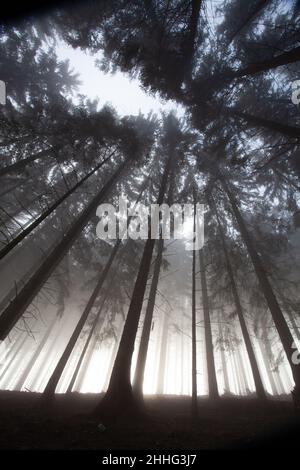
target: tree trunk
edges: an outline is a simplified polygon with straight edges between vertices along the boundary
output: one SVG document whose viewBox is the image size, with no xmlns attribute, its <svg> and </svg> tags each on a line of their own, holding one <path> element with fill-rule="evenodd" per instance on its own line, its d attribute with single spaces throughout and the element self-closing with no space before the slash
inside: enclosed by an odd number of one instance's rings
<svg viewBox="0 0 300 470">
<path fill-rule="evenodd" d="M 260 62 L 254 63 L 242 69 L 230 72 L 230 78 L 237 78 L 252 75 L 263 72 L 268 71 L 277 67 L 300 61 L 300 46 L 288 51 L 283 53 L 276 56 L 271 59 Z"/>
<path fill-rule="evenodd" d="M 91 342 L 89 344 L 89 348 L 87 348 L 87 352 L 84 357 L 81 365 L 81 369 L 77 377 L 77 381 L 75 389 L 79 392 L 82 388 L 86 377 L 87 372 L 95 350 L 95 347 L 97 343 L 97 337 L 95 336 Z"/>
<path fill-rule="evenodd" d="M 233 351 L 232 354 L 233 363 L 234 367 L 234 371 L 236 378 L 237 387 L 238 391 L 238 394 L 241 395 L 243 394 L 243 388 L 242 386 L 240 373 L 238 364 L 237 362 L 236 351 Z"/>
<path fill-rule="evenodd" d="M 258 338 L 258 340 L 260 348 L 263 361 L 268 378 L 271 388 L 273 394 L 275 397 L 278 393 L 278 392 L 272 372 L 270 369 L 270 364 L 267 359 L 267 353 L 265 343 L 261 338 Z"/>
<path fill-rule="evenodd" d="M 14 172 L 18 172 L 23 169 L 29 164 L 40 158 L 44 157 L 46 155 L 50 155 L 51 151 L 51 149 L 47 149 L 39 152 L 38 153 L 14 163 L 10 165 L 0 169 L 0 177 Z"/>
<path fill-rule="evenodd" d="M 162 332 L 160 350 L 159 362 L 158 375 L 157 390 L 157 394 L 162 395 L 164 392 L 165 375 L 166 361 L 167 356 L 168 334 L 168 316 L 164 313 L 164 318 Z"/>
<path fill-rule="evenodd" d="M 0 318 L 0 339 L 4 340 L 11 330 L 30 304 L 42 286 L 47 280 L 61 260 L 78 237 L 89 219 L 97 207 L 107 195 L 128 165 L 126 160 L 119 167 L 104 186 L 81 213 L 77 220 L 75 220 L 67 232 L 58 244 L 51 252 L 40 267 L 24 286 L 15 298 L 4 311 Z"/>
<path fill-rule="evenodd" d="M 193 249 L 192 256 L 192 372 L 192 389 L 191 412 L 191 417 L 193 421 L 197 420 L 198 416 L 197 391 L 197 347 L 196 316 L 196 251 L 197 250 Z M 196 232 L 196 198 L 194 193 L 194 198 L 193 231 L 194 235 Z"/>
<path fill-rule="evenodd" d="M 70 189 L 61 197 L 50 206 L 36 219 L 18 235 L 8 243 L 6 244 L 4 248 L 0 250 L 0 260 L 5 256 L 17 245 L 28 235 L 46 219 L 60 204 L 72 194 L 91 176 L 102 167 L 102 165 L 108 161 L 113 155 L 115 152 L 114 150 L 106 159 L 101 162 L 91 171 L 86 175 L 76 184 Z"/>
<path fill-rule="evenodd" d="M 286 124 L 280 123 L 269 119 L 256 116 L 246 112 L 244 112 L 234 108 L 226 108 L 225 113 L 231 115 L 239 117 L 246 121 L 254 127 L 258 128 L 262 127 L 273 132 L 280 133 L 289 137 L 297 139 L 300 139 L 300 128 Z"/>
<path fill-rule="evenodd" d="M 242 386 L 245 393 L 247 393 L 249 390 L 247 378 L 244 363 L 242 357 L 241 351 L 239 346 L 238 346 L 236 351 L 237 355 L 237 359 L 238 363 Z"/>
<path fill-rule="evenodd" d="M 243 29 L 251 22 L 252 22 L 255 17 L 259 14 L 264 7 L 266 7 L 270 0 L 259 0 L 257 4 L 247 17 L 230 37 L 228 46 L 233 40 L 241 31 Z"/>
<path fill-rule="evenodd" d="M 197 36 L 199 18 L 202 0 L 192 0 L 192 10 L 189 23 L 188 31 L 188 35 L 183 48 L 184 54 L 184 80 L 186 83 L 190 83 L 192 73 L 193 65 L 193 61 L 195 49 L 195 44 Z"/>
<path fill-rule="evenodd" d="M 18 354 L 22 349 L 24 345 L 28 338 L 27 334 L 25 332 L 24 337 L 23 337 L 19 343 L 18 341 L 16 347 L 13 348 L 10 360 L 9 361 L 6 365 L 4 369 L 4 370 L 1 371 L 0 380 L 0 381 L 5 377 L 6 373 L 10 368 Z"/>
<path fill-rule="evenodd" d="M 214 399 L 219 397 L 216 374 L 214 358 L 211 325 L 209 307 L 209 302 L 207 288 L 207 284 L 206 275 L 203 252 L 203 248 L 199 250 L 199 260 L 201 281 L 202 299 L 203 310 L 204 320 L 205 340 L 206 354 L 207 363 L 208 383 L 209 397 Z"/>
<path fill-rule="evenodd" d="M 229 380 L 227 367 L 225 354 L 224 345 L 223 329 L 221 323 L 221 316 L 219 311 L 218 320 L 218 328 L 220 345 L 221 361 L 222 365 L 222 369 L 224 381 L 224 394 L 226 394 L 226 392 L 230 392 L 230 389 Z"/>
<path fill-rule="evenodd" d="M 266 398 L 266 396 L 255 355 L 246 323 L 245 321 L 244 314 L 237 286 L 233 271 L 232 265 L 230 259 L 229 253 L 227 247 L 223 230 L 220 220 L 217 208 L 214 201 L 211 198 L 211 204 L 216 217 L 223 250 L 229 279 L 233 298 L 236 311 L 239 321 L 248 356 L 255 385 L 257 396 L 260 398 Z"/>
<path fill-rule="evenodd" d="M 66 393 L 70 393 L 72 390 L 74 385 L 80 369 L 94 332 L 97 326 L 98 328 L 99 326 L 99 319 L 105 303 L 107 299 L 110 289 L 108 289 L 102 301 L 95 318 L 91 328 L 87 337 L 83 348 L 77 363 L 70 382 Z M 101 318 L 100 329 L 104 321 L 104 317 Z M 111 284 L 112 286 L 112 282 L 114 275 L 111 280 Z"/>
<path fill-rule="evenodd" d="M 34 353 L 28 363 L 24 370 L 20 376 L 14 388 L 16 390 L 20 391 L 22 388 L 26 380 L 28 375 L 31 371 L 35 364 L 49 337 L 57 320 L 57 316 L 54 316 L 52 320 L 49 324 L 43 337 Z"/>
<path fill-rule="evenodd" d="M 106 394 L 95 411 L 98 414 L 109 417 L 118 416 L 121 412 L 134 411 L 138 410 L 139 406 L 138 402 L 135 398 L 133 392 L 130 379 L 131 365 L 137 331 L 142 307 L 151 263 L 155 240 L 151 238 L 150 231 L 145 245 L 129 308 L 118 350 L 111 376 L 109 386 Z M 163 203 L 172 164 L 173 155 L 171 151 L 168 156 L 161 182 L 157 203 L 159 206 Z"/>
<path fill-rule="evenodd" d="M 149 341 L 151 329 L 156 298 L 157 289 L 161 266 L 164 241 L 161 236 L 158 242 L 157 254 L 154 269 L 146 311 L 138 354 L 133 385 L 133 390 L 136 397 L 139 401 L 143 399 L 143 387 L 144 375 L 146 363 Z"/>
<path fill-rule="evenodd" d="M 257 251 L 238 206 L 236 199 L 232 191 L 223 177 L 221 177 L 220 181 L 225 192 L 226 193 L 231 204 L 232 210 L 238 224 L 242 238 L 248 250 L 249 255 L 251 259 L 261 288 L 270 311 L 291 368 L 296 387 L 296 395 L 300 394 L 300 364 L 294 364 L 292 360 L 293 354 L 296 350 L 292 347 L 294 340 L 277 300 L 272 287 L 265 271 L 260 257 Z"/>
<path fill-rule="evenodd" d="M 109 257 L 104 269 L 100 274 L 98 281 L 81 316 L 69 341 L 55 369 L 54 370 L 44 391 L 44 396 L 52 396 L 55 392 L 56 387 L 63 371 L 69 359 L 79 337 L 86 321 L 94 305 L 95 300 L 96 300 L 105 281 L 121 245 L 122 239 L 124 234 L 122 234 L 116 242 Z M 145 187 L 144 183 L 136 203 L 137 204 Z M 128 217 L 127 229 L 132 219 L 132 217 Z"/>
</svg>

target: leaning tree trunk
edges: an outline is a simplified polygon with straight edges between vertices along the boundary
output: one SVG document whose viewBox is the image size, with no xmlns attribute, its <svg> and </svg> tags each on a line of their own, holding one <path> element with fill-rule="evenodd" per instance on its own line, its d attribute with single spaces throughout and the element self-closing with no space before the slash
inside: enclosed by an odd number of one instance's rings
<svg viewBox="0 0 300 470">
<path fill-rule="evenodd" d="M 192 391 L 191 410 L 191 414 L 192 420 L 197 420 L 198 415 L 197 392 L 197 343 L 196 320 L 196 251 L 197 250 L 193 249 L 192 256 Z M 194 196 L 193 233 L 196 234 L 196 206 L 195 193 Z"/>
<path fill-rule="evenodd" d="M 22 340 L 19 342 L 18 343 L 15 348 L 13 348 L 10 360 L 9 361 L 1 372 L 0 379 L 0 381 L 5 377 L 6 373 L 11 367 L 11 366 L 26 342 L 28 338 L 26 332 Z"/>
<path fill-rule="evenodd" d="M 52 149 L 47 149 L 39 152 L 38 153 L 14 163 L 8 166 L 4 167 L 0 169 L 0 178 L 1 176 L 5 176 L 8 174 L 18 172 L 23 169 L 29 164 L 45 156 L 46 155 L 50 155 Z"/>
<path fill-rule="evenodd" d="M 230 72 L 230 78 L 237 78 L 245 76 L 253 75 L 261 72 L 265 72 L 278 67 L 284 65 L 300 61 L 300 46 L 291 50 L 278 55 L 270 59 L 260 62 L 254 63 L 248 66 L 238 70 Z"/>
<path fill-rule="evenodd" d="M 29 374 L 33 368 L 37 360 L 47 341 L 52 331 L 57 320 L 57 316 L 54 316 L 52 320 L 49 324 L 39 345 L 32 356 L 24 370 L 18 379 L 18 380 L 14 388 L 16 390 L 21 390 Z"/>
<path fill-rule="evenodd" d="M 18 181 L 13 185 L 1 192 L 0 195 L 1 198 L 7 194 L 8 194 L 13 191 L 17 188 L 22 186 L 25 180 L 23 179 L 20 180 L 18 177 Z"/>
<path fill-rule="evenodd" d="M 242 357 L 241 351 L 239 346 L 238 345 L 236 350 L 237 356 L 237 361 L 239 366 L 239 370 L 241 379 L 242 386 L 246 394 L 249 389 L 244 363 Z"/>
<path fill-rule="evenodd" d="M 4 311 L 0 317 L 0 339 L 4 340 L 9 333 L 30 304 L 40 289 L 50 276 L 61 260 L 78 237 L 89 219 L 97 207 L 107 195 L 126 168 L 129 162 L 124 161 L 114 173 L 105 185 L 82 212 L 78 218 L 71 226 L 62 239 L 47 257 L 40 267 L 24 286 L 15 298 Z"/>
<path fill-rule="evenodd" d="M 100 326 L 99 321 L 104 305 L 111 290 L 112 286 L 112 282 L 116 273 L 114 272 L 111 278 L 110 283 L 110 288 L 107 289 L 106 293 L 103 298 L 90 330 L 79 358 L 77 362 L 76 366 L 69 384 L 67 391 L 68 393 L 72 391 L 74 385 L 76 380 L 87 350 L 94 333 L 95 329 L 101 327 L 104 321 L 104 317 L 102 315 Z"/>
<path fill-rule="evenodd" d="M 266 398 L 266 396 L 262 380 L 260 374 L 257 362 L 252 344 L 244 316 L 243 308 L 241 303 L 239 294 L 227 246 L 226 244 L 224 232 L 221 224 L 217 208 L 214 201 L 211 198 L 211 204 L 216 217 L 223 250 L 232 294 L 241 329 L 247 352 L 255 385 L 256 393 L 259 398 Z"/>
<path fill-rule="evenodd" d="M 288 137 L 294 138 L 298 140 L 300 139 L 300 128 L 298 127 L 282 123 L 269 119 L 256 116 L 250 113 L 244 112 L 238 109 L 234 108 L 225 108 L 224 110 L 225 114 L 241 118 L 254 127 L 259 128 L 263 127 L 267 130 L 285 135 Z"/>
<path fill-rule="evenodd" d="M 149 295 L 143 326 L 141 339 L 137 359 L 133 385 L 133 391 L 137 399 L 141 402 L 143 401 L 143 385 L 146 362 L 149 342 L 152 322 L 155 303 L 160 272 L 162 261 L 162 257 L 164 246 L 164 241 L 162 237 L 162 232 L 164 228 L 161 223 L 159 234 L 159 239 L 157 249 L 157 256 L 155 262 Z M 170 180 L 167 199 L 167 204 L 170 205 L 173 197 L 174 181 L 174 164 L 173 164 L 170 172 L 169 179 Z"/>
<path fill-rule="evenodd" d="M 277 293 L 279 300 L 280 300 L 283 307 L 283 309 L 286 313 L 290 322 L 292 328 L 291 328 L 298 340 L 300 340 L 300 332 L 299 327 L 296 322 L 293 312 L 291 310 L 290 306 L 286 304 L 286 302 L 282 294 L 277 289 Z"/>
<path fill-rule="evenodd" d="M 146 241 L 135 284 L 128 312 L 118 350 L 111 376 L 107 392 L 101 402 L 95 410 L 96 414 L 109 417 L 116 416 L 123 412 L 132 411 L 136 410 L 138 406 L 138 402 L 135 398 L 133 392 L 130 379 L 131 365 L 137 331 L 142 307 L 151 263 L 155 240 L 151 238 L 150 232 Z M 159 207 L 163 202 L 172 165 L 173 153 L 169 152 L 160 187 L 157 202 Z"/>
<path fill-rule="evenodd" d="M 87 174 L 77 183 L 71 188 L 62 196 L 50 206 L 36 219 L 19 234 L 8 243 L 6 244 L 4 248 L 0 250 L 0 260 L 5 256 L 27 236 L 37 227 L 50 215 L 55 211 L 57 207 L 61 205 L 65 199 L 66 199 L 71 195 L 91 176 L 101 168 L 103 164 L 107 162 L 113 155 L 115 152 L 114 150 L 107 158 L 102 161 L 92 170 Z"/>
<path fill-rule="evenodd" d="M 158 373 L 157 390 L 157 394 L 161 395 L 164 393 L 165 373 L 166 363 L 167 357 L 168 335 L 168 318 L 167 314 L 164 314 L 164 318 L 162 330 L 161 342 L 160 347 L 159 364 Z"/>
<path fill-rule="evenodd" d="M 220 181 L 225 192 L 226 193 L 231 204 L 232 210 L 240 230 L 242 238 L 248 250 L 249 255 L 251 259 L 261 288 L 270 311 L 281 341 L 289 363 L 291 368 L 293 377 L 295 382 L 295 388 L 293 394 L 296 406 L 298 406 L 297 397 L 300 398 L 300 364 L 294 364 L 292 359 L 294 353 L 298 349 L 293 348 L 294 340 L 277 300 L 272 287 L 265 270 L 261 259 L 256 249 L 252 238 L 249 232 L 239 208 L 235 196 L 223 176 L 221 176 Z"/>
<path fill-rule="evenodd" d="M 254 19 L 262 10 L 262 9 L 266 7 L 269 2 L 270 4 L 270 0 L 259 0 L 256 6 L 255 4 L 253 9 L 250 13 L 238 27 L 230 36 L 229 39 L 229 45 L 228 43 L 229 46 L 234 39 L 245 27 L 251 23 Z"/>
<path fill-rule="evenodd" d="M 213 346 L 211 326 L 207 285 L 205 265 L 204 263 L 203 248 L 199 250 L 199 261 L 201 281 L 202 301 L 204 320 L 205 341 L 207 365 L 208 383 L 209 397 L 214 399 L 219 397 L 217 382 L 215 365 L 214 358 Z"/>
<path fill-rule="evenodd" d="M 115 259 L 122 242 L 123 235 L 121 235 L 116 242 L 109 257 L 104 269 L 101 273 L 94 289 L 85 308 L 61 357 L 48 382 L 44 391 L 44 396 L 53 396 L 57 385 L 70 357 L 87 319 L 91 311 L 103 285 L 107 277 L 111 267 Z M 145 182 L 138 197 L 137 204 L 145 187 Z M 127 224 L 127 229 L 132 219 L 132 217 L 129 217 Z"/>
<path fill-rule="evenodd" d="M 145 316 L 139 348 L 135 372 L 133 384 L 133 391 L 137 399 L 141 401 L 143 400 L 143 387 L 144 375 L 146 363 L 149 341 L 156 298 L 157 289 L 160 271 L 161 267 L 164 242 L 163 238 L 160 236 L 158 243 L 157 256 L 155 263 L 154 269 L 146 311 Z"/>
<path fill-rule="evenodd" d="M 222 365 L 222 369 L 224 381 L 224 394 L 226 394 L 226 392 L 230 392 L 230 387 L 229 382 L 228 371 L 226 361 L 224 344 L 223 329 L 222 325 L 221 324 L 221 316 L 219 311 L 218 318 L 218 328 L 220 347 L 221 361 Z"/>
<path fill-rule="evenodd" d="M 271 365 L 269 357 L 267 361 L 268 354 L 267 356 L 267 354 L 265 341 L 264 339 L 259 337 L 258 341 L 260 348 L 263 361 L 268 378 L 271 388 L 272 392 L 274 396 L 278 395 L 278 391 L 275 382 L 271 369 Z"/>
<path fill-rule="evenodd" d="M 195 47 L 198 29 L 198 25 L 201 6 L 202 0 L 192 0 L 192 9 L 188 27 L 187 39 L 186 40 L 183 48 L 184 54 L 184 81 L 188 84 L 191 80 L 193 66 Z"/>
</svg>

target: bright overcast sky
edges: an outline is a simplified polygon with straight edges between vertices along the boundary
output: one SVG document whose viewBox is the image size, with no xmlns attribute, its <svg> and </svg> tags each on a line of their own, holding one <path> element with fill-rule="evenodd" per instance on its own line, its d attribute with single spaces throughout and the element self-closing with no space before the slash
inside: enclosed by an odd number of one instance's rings
<svg viewBox="0 0 300 470">
<path fill-rule="evenodd" d="M 139 80 L 131 79 L 125 74 L 120 72 L 113 74 L 106 74 L 95 66 L 95 56 L 89 55 L 78 49 L 74 49 L 63 42 L 59 42 L 56 49 L 57 56 L 61 60 L 69 59 L 70 65 L 79 76 L 81 83 L 77 92 L 83 94 L 92 99 L 98 98 L 100 108 L 106 103 L 110 104 L 115 108 L 119 115 L 137 115 L 140 111 L 145 115 L 152 111 L 158 115 L 161 110 L 166 111 L 175 110 L 178 117 L 182 117 L 184 112 L 182 107 L 171 101 L 165 102 L 144 92 L 139 85 Z"/>
</svg>

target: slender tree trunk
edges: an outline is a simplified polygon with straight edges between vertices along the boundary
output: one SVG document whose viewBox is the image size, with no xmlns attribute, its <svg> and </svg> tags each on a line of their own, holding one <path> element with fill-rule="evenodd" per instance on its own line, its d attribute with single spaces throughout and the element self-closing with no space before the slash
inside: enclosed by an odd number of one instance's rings
<svg viewBox="0 0 300 470">
<path fill-rule="evenodd" d="M 255 7 L 254 8 L 250 13 L 230 37 L 229 40 L 229 45 L 233 41 L 236 36 L 248 25 L 249 25 L 262 10 L 262 9 L 266 7 L 269 2 L 270 4 L 270 0 L 259 0 L 257 4 L 253 6 Z"/>
<path fill-rule="evenodd" d="M 239 385 L 237 376 L 236 371 L 236 369 L 234 361 L 234 353 L 232 350 L 229 352 L 230 364 L 230 369 L 232 372 L 232 374 L 234 385 L 235 392 L 238 396 L 239 392 Z"/>
<path fill-rule="evenodd" d="M 159 277 L 161 267 L 164 242 L 161 236 L 158 241 L 157 256 L 155 263 L 154 269 L 146 311 L 145 316 L 139 348 L 133 384 L 133 391 L 138 400 L 143 400 L 143 387 L 144 375 L 146 363 L 149 341 L 152 323 Z"/>
<path fill-rule="evenodd" d="M 199 260 L 201 281 L 202 299 L 203 310 L 204 320 L 205 342 L 206 352 L 207 366 L 208 380 L 209 398 L 215 399 L 219 397 L 216 374 L 214 358 L 211 326 L 207 285 L 205 265 L 204 263 L 203 248 L 199 250 Z"/>
<path fill-rule="evenodd" d="M 0 177 L 5 176 L 8 174 L 21 171 L 22 170 L 29 164 L 43 157 L 51 154 L 51 149 L 47 149 L 42 151 L 41 151 L 36 154 L 30 156 L 15 163 L 0 169 Z"/>
<path fill-rule="evenodd" d="M 107 195 L 121 175 L 128 164 L 126 160 L 119 167 L 104 186 L 83 211 L 78 218 L 71 226 L 60 242 L 51 252 L 40 267 L 24 286 L 15 298 L 4 311 L 0 318 L 0 339 L 4 340 L 14 326 L 30 304 L 42 286 L 47 280 L 79 235 L 89 219 L 97 207 Z"/>
<path fill-rule="evenodd" d="M 296 387 L 293 395 L 296 401 L 298 396 L 300 397 L 300 364 L 294 364 L 292 358 L 295 351 L 293 347 L 294 340 L 277 300 L 259 255 L 256 249 L 251 236 L 248 230 L 237 203 L 234 195 L 223 176 L 220 180 L 223 188 L 231 204 L 232 210 L 238 224 L 242 238 L 248 250 L 249 255 L 251 259 L 261 288 L 272 316 L 289 363 L 291 368 Z"/>
<path fill-rule="evenodd" d="M 157 243 L 157 257 L 155 261 L 153 274 L 145 316 L 142 333 L 138 354 L 133 385 L 133 391 L 136 397 L 139 401 L 143 401 L 143 385 L 146 362 L 149 342 L 155 304 L 158 284 L 162 260 L 164 245 L 164 241 L 162 237 L 162 231 L 164 227 L 161 225 L 159 229 L 159 239 Z M 167 204 L 171 204 L 173 194 L 174 172 L 174 164 L 170 171 L 169 180 L 170 180 L 167 200 Z"/>
<path fill-rule="evenodd" d="M 184 50 L 184 80 L 188 83 L 191 79 L 192 72 L 193 66 L 193 62 L 195 49 L 195 45 L 197 36 L 198 26 L 200 12 L 202 0 L 192 0 L 192 10 L 189 23 L 188 34 L 183 50 Z"/>
<path fill-rule="evenodd" d="M 238 390 L 238 394 L 241 395 L 243 394 L 243 389 L 241 381 L 241 377 L 239 371 L 239 367 L 237 362 L 237 358 L 236 351 L 234 351 L 232 355 L 233 362 L 234 366 L 234 370 L 236 378 L 237 386 Z"/>
<path fill-rule="evenodd" d="M 119 343 L 118 339 L 120 338 L 122 329 L 122 322 L 119 326 L 117 330 L 116 337 L 110 359 L 107 371 L 107 377 L 106 375 L 105 383 L 103 388 L 105 391 L 108 387 L 110 379 L 112 369 L 113 369 L 114 362 L 117 354 Z"/>
<path fill-rule="evenodd" d="M 197 389 L 197 349 L 196 314 L 196 251 L 197 250 L 193 249 L 192 254 L 192 372 L 192 389 L 191 412 L 192 421 L 197 420 L 198 416 Z M 194 235 L 196 232 L 196 197 L 194 193 L 194 198 L 193 231 Z"/>
<path fill-rule="evenodd" d="M 0 251 L 0 260 L 5 256 L 27 236 L 37 227 L 50 215 L 54 212 L 56 208 L 62 204 L 62 202 L 75 192 L 86 180 L 102 167 L 102 165 L 108 161 L 112 157 L 115 152 L 114 150 L 107 158 L 101 162 L 91 171 L 86 175 L 76 184 L 70 189 L 62 196 L 50 206 L 36 219 L 28 226 L 18 235 L 8 243 Z"/>
<path fill-rule="evenodd" d="M 93 356 L 97 342 L 97 337 L 94 336 L 92 341 L 90 342 L 89 347 L 87 350 L 87 352 L 84 357 L 83 360 L 81 368 L 77 377 L 77 381 L 75 389 L 80 393 L 80 392 L 82 388 L 88 371 L 89 366 Z"/>
<path fill-rule="evenodd" d="M 183 314 L 181 320 L 181 340 L 180 344 L 181 352 L 181 395 L 184 395 L 185 375 L 185 361 L 184 363 L 185 356 L 184 351 L 185 353 L 184 342 L 184 333 L 183 335 L 184 327 L 184 323 L 183 318 L 184 320 Z"/>
<path fill-rule="evenodd" d="M 11 367 L 15 359 L 19 353 L 22 349 L 24 345 L 28 338 L 28 337 L 25 332 L 23 339 L 16 345 L 16 348 L 13 348 L 12 354 L 10 359 L 1 373 L 0 377 L 0 381 L 5 377 L 6 373 Z"/>
<path fill-rule="evenodd" d="M 69 359 L 89 315 L 104 283 L 107 277 L 111 267 L 115 259 L 122 242 L 123 233 L 116 242 L 113 248 L 103 271 L 101 272 L 95 287 L 83 312 L 67 345 L 55 369 L 54 370 L 44 391 L 44 396 L 53 396 L 57 385 L 60 379 L 62 373 Z M 138 202 L 146 185 L 144 183 L 143 185 L 137 201 Z M 131 216 L 128 220 L 127 229 L 132 218 Z"/>
<path fill-rule="evenodd" d="M 267 354 L 264 340 L 263 340 L 260 338 L 258 338 L 258 342 L 260 347 L 262 357 L 265 368 L 268 378 L 271 388 L 273 394 L 275 397 L 278 393 L 278 392 L 274 379 L 273 375 L 270 369 L 270 364 L 267 359 Z"/>
<path fill-rule="evenodd" d="M 218 227 L 219 232 L 221 239 L 222 246 L 225 258 L 226 265 L 235 307 L 238 317 L 249 360 L 254 381 L 257 395 L 260 398 L 266 398 L 266 396 L 255 355 L 248 330 L 245 320 L 242 306 L 235 278 L 233 272 L 232 264 L 231 263 L 229 253 L 227 247 L 223 230 L 220 220 L 217 208 L 214 201 L 211 198 L 211 205 L 216 216 Z"/>
<path fill-rule="evenodd" d="M 283 53 L 276 56 L 271 59 L 260 62 L 254 63 L 242 69 L 235 71 L 230 72 L 230 78 L 237 78 L 245 76 L 253 75 L 258 73 L 265 72 L 283 65 L 300 61 L 300 46 L 288 51 Z"/>
<path fill-rule="evenodd" d="M 15 189 L 19 187 L 24 183 L 24 179 L 20 180 L 22 181 L 18 181 L 13 185 L 7 189 L 3 191 L 0 193 L 0 197 L 2 197 L 11 192 Z"/>
<path fill-rule="evenodd" d="M 97 327 L 101 328 L 102 325 L 104 321 L 104 317 L 101 318 L 101 322 L 99 326 L 99 322 L 100 316 L 103 310 L 104 305 L 107 299 L 110 290 L 109 288 L 104 296 L 93 323 L 88 335 L 87 336 L 85 343 L 77 363 L 70 382 L 67 390 L 67 394 L 71 392 L 75 383 L 77 377 L 83 361 L 93 335 L 96 328 Z M 112 284 L 112 280 L 114 279 L 111 279 L 111 286 Z"/>
<path fill-rule="evenodd" d="M 274 375 L 276 380 L 278 393 L 280 394 L 284 394 L 286 393 L 284 385 L 281 378 L 279 368 L 278 370 L 274 372 Z"/>
<path fill-rule="evenodd" d="M 0 147 L 6 147 L 15 144 L 23 144 L 33 140 L 32 138 L 32 134 L 31 133 L 19 137 L 9 141 L 4 141 L 0 142 Z"/>
<path fill-rule="evenodd" d="M 237 360 L 238 362 L 241 379 L 242 387 L 243 385 L 243 390 L 244 390 L 246 394 L 249 389 L 244 363 L 242 357 L 240 348 L 238 346 L 237 349 Z"/>
<path fill-rule="evenodd" d="M 224 395 L 225 393 L 230 391 L 229 379 L 228 374 L 224 347 L 224 343 L 223 330 L 221 323 L 221 316 L 219 311 L 218 318 L 218 328 L 220 344 L 221 361 L 222 365 L 222 369 L 224 381 Z"/>
<path fill-rule="evenodd" d="M 134 396 L 130 380 L 131 365 L 137 331 L 142 307 L 151 263 L 155 240 L 151 238 L 151 234 L 149 233 L 144 249 L 130 304 L 119 347 L 112 372 L 108 389 L 105 396 L 95 411 L 101 415 L 110 417 L 118 415 L 123 412 L 138 410 L 138 402 Z M 163 202 L 172 165 L 173 153 L 169 152 L 160 187 L 157 203 L 160 206 Z"/>
<path fill-rule="evenodd" d="M 52 320 L 49 324 L 40 343 L 32 356 L 24 370 L 20 376 L 14 388 L 16 390 L 21 390 L 28 376 L 35 364 L 48 339 L 52 331 L 57 320 L 57 316 L 54 316 Z"/>
<path fill-rule="evenodd" d="M 165 377 L 166 361 L 167 356 L 168 334 L 168 317 L 165 313 L 164 316 L 162 332 L 160 348 L 159 365 L 158 371 L 157 394 L 162 395 L 164 392 Z"/>
<path fill-rule="evenodd" d="M 234 108 L 226 108 L 225 113 L 231 115 L 241 118 L 246 121 L 254 127 L 262 128 L 262 127 L 273 132 L 282 134 L 295 139 L 300 139 L 300 128 L 286 124 L 281 123 L 274 121 L 270 119 L 264 118 L 245 112 L 239 110 Z"/>
</svg>

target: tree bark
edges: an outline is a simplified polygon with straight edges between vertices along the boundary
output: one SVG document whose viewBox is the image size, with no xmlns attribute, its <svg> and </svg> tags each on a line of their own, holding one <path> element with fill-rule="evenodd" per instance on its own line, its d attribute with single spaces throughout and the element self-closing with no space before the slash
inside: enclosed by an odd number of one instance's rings
<svg viewBox="0 0 300 470">
<path fill-rule="evenodd" d="M 203 310 L 204 320 L 205 340 L 206 354 L 207 364 L 208 382 L 209 398 L 214 399 L 219 397 L 216 374 L 214 358 L 213 346 L 211 326 L 207 285 L 205 265 L 204 263 L 203 248 L 199 250 L 199 260 L 201 281 L 202 299 Z"/>
</svg>

